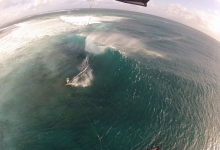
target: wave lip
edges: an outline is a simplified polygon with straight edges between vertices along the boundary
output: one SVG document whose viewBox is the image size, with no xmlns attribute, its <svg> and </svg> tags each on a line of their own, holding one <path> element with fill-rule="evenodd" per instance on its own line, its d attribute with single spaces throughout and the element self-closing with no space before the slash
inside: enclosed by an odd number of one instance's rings
<svg viewBox="0 0 220 150">
<path fill-rule="evenodd" d="M 140 54 L 145 56 L 149 56 L 153 58 L 167 58 L 166 55 L 163 54 L 156 51 L 150 50 L 149 50 L 147 45 L 145 44 L 143 39 L 139 39 L 122 33 L 107 33 L 105 32 L 103 33 L 94 32 L 90 34 L 85 34 L 83 33 L 79 35 L 84 36 L 86 36 L 86 46 L 85 50 L 92 53 L 97 54 L 104 51 L 103 48 L 105 49 L 107 47 L 113 47 L 118 50 L 124 54 L 128 55 L 136 53 L 136 54 Z"/>
</svg>

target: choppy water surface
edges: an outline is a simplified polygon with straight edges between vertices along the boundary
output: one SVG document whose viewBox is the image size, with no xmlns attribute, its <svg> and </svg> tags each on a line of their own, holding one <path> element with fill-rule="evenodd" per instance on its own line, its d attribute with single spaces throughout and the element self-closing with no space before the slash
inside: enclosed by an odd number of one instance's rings
<svg viewBox="0 0 220 150">
<path fill-rule="evenodd" d="M 65 12 L 40 16 L 15 25 L 12 31 L 0 39 L 0 148 L 12 150 L 37 149 L 45 150 L 64 149 L 76 149 L 80 150 L 89 149 L 120 149 L 124 150 L 133 149 L 145 149 L 159 144 L 163 150 L 167 150 L 220 149 L 220 124 L 219 120 L 220 106 L 219 98 L 220 84 L 220 43 L 209 37 L 193 29 L 171 21 L 143 14 L 133 14 L 117 11 L 93 11 L 92 15 L 84 10 L 69 13 Z M 66 78 L 70 78 L 70 85 L 65 87 Z"/>
</svg>

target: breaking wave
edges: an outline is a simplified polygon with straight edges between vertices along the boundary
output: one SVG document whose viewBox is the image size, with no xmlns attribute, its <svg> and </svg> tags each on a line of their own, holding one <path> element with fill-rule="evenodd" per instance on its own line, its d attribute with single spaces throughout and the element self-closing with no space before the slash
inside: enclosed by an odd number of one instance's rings
<svg viewBox="0 0 220 150">
<path fill-rule="evenodd" d="M 77 26 L 82 26 L 90 24 L 101 23 L 99 18 L 90 16 L 74 17 L 61 16 L 60 19 L 61 20 L 67 23 L 70 23 Z"/>
<path fill-rule="evenodd" d="M 108 16 L 103 17 L 87 16 L 60 16 L 60 20 L 65 21 L 63 22 L 69 23 L 76 26 L 83 26 L 91 24 L 96 24 L 104 22 L 110 22 L 120 20 L 122 19 L 122 17 L 118 17 Z"/>
<path fill-rule="evenodd" d="M 147 45 L 144 43 L 142 39 L 140 39 L 126 35 L 127 34 L 117 33 L 93 33 L 89 34 L 83 33 L 80 35 L 88 37 L 86 39 L 86 51 L 88 51 L 96 54 L 102 52 L 103 50 L 104 49 L 100 47 L 103 46 L 103 44 L 105 49 L 106 47 L 104 46 L 112 47 L 113 47 L 123 52 L 123 54 L 129 55 L 131 54 L 138 53 L 142 55 L 153 57 L 166 58 L 166 56 L 160 52 L 155 51 L 153 50 L 149 50 Z M 102 45 L 101 46 L 97 46 L 100 45 Z"/>
<path fill-rule="evenodd" d="M 177 33 L 170 31 L 170 25 L 162 24 L 157 26 L 161 19 L 150 16 L 144 19 L 139 16 L 121 23 L 104 23 L 114 18 L 104 16 L 96 21 L 101 23 L 89 26 L 81 26 L 84 22 L 74 22 L 70 15 L 66 15 L 65 22 L 60 19 L 61 13 L 53 19 L 30 21 L 24 24 L 19 24 L 15 31 L 8 34 L 0 40 L 0 51 L 14 51 L 13 55 L 6 54 L 7 58 L 0 54 L 0 84 L 2 88 L 0 93 L 0 149 L 29 149 L 34 148 L 49 149 L 57 147 L 65 149 L 145 149 L 162 143 L 163 149 L 218 149 L 219 137 L 219 123 L 218 119 L 219 109 L 219 67 L 218 50 L 219 44 L 214 45 L 211 40 L 201 36 L 195 32 L 188 34 L 185 29 L 177 24 L 174 28 Z M 73 88 L 63 88 L 66 77 L 70 77 L 69 83 Z M 201 41 L 209 41 L 205 44 L 201 44 Z M 99 15 L 106 15 L 102 10 Z M 143 24 L 143 27 L 137 25 Z"/>
</svg>

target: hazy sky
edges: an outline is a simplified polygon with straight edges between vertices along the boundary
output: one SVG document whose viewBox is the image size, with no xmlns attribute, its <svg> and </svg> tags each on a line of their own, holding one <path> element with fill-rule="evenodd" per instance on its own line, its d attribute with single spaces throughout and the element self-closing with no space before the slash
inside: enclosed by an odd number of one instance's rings
<svg viewBox="0 0 220 150">
<path fill-rule="evenodd" d="M 151 0 L 148 4 L 148 8 L 117 2 L 113 0 L 0 0 L 0 15 L 1 17 L 0 26 L 8 22 L 18 18 L 26 16 L 33 15 L 37 13 L 67 9 L 82 8 L 89 8 L 92 4 L 92 8 L 102 8 L 121 9 L 133 11 L 141 12 L 158 16 L 166 18 L 185 24 L 203 32 L 211 36 L 220 41 L 220 0 L 196 0 L 192 1 L 180 0 Z"/>
</svg>

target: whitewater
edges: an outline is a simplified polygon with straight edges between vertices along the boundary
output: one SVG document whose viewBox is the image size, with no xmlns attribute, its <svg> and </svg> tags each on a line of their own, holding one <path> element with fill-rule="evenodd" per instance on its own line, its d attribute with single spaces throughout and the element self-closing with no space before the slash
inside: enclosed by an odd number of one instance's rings
<svg viewBox="0 0 220 150">
<path fill-rule="evenodd" d="M 202 149 L 207 150 L 220 149 L 220 123 L 219 119 L 220 107 L 219 97 L 220 83 L 220 61 L 219 42 L 200 32 L 179 23 L 149 15 L 131 12 L 99 9 L 92 12 L 88 10 L 79 10 L 40 15 L 12 25 L 1 30 L 5 34 L 0 37 L 0 149 L 14 150 L 35 149 L 45 150 L 60 149 L 74 149 L 78 150 L 91 149 L 120 149 L 124 150 L 131 149 L 146 149 L 158 145 L 163 149 L 176 150 L 176 149 L 185 150 Z M 70 78 L 67 87 L 66 78 Z"/>
</svg>

